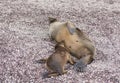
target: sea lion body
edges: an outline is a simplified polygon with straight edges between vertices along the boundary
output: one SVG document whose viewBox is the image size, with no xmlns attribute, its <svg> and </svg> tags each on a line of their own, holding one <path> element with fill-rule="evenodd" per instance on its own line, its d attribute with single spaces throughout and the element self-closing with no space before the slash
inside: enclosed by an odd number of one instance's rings
<svg viewBox="0 0 120 83">
<path fill-rule="evenodd" d="M 77 28 L 76 28 L 72 22 L 60 22 L 57 21 L 50 23 L 50 29 L 49 27 L 50 33 L 51 38 L 52 38 L 57 42 L 65 41 L 64 42 L 65 46 L 68 50 L 69 48 L 69 52 L 78 59 L 82 59 L 82 64 L 86 65 L 92 62 L 95 56 L 95 47 L 93 43 L 84 32 Z"/>
<path fill-rule="evenodd" d="M 74 62 L 70 54 L 67 50 L 68 49 L 65 49 L 63 44 L 61 42 L 59 43 L 55 46 L 55 52 L 46 59 L 40 59 L 39 62 L 42 61 L 40 62 L 45 62 L 45 64 L 50 73 L 49 72 L 48 77 L 61 75 L 65 73 L 67 73 L 67 72 L 64 67 L 65 67 L 66 63 L 68 62 L 73 65 L 74 63 Z"/>
</svg>

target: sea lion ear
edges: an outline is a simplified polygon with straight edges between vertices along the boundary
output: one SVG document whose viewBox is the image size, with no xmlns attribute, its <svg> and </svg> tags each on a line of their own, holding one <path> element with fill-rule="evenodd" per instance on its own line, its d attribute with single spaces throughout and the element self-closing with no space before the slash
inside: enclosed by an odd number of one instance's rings
<svg viewBox="0 0 120 83">
<path fill-rule="evenodd" d="M 57 19 L 52 17 L 48 17 L 49 21 L 50 24 L 57 21 Z"/>
<path fill-rule="evenodd" d="M 68 21 L 66 24 L 68 30 L 71 35 L 73 35 L 73 33 L 74 33 L 76 29 L 74 24 L 72 22 Z"/>
</svg>

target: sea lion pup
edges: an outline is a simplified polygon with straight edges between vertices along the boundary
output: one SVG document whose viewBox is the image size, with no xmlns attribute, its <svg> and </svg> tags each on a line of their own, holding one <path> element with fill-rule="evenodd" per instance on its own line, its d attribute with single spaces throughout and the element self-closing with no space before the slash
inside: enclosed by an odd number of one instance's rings
<svg viewBox="0 0 120 83">
<path fill-rule="evenodd" d="M 49 28 L 49 33 L 52 39 L 53 38 L 56 42 L 60 42 L 64 40 L 65 48 L 67 48 L 73 56 L 74 56 L 79 60 L 74 66 L 74 68 L 78 71 L 84 71 L 84 68 L 94 60 L 95 52 L 95 48 L 93 43 L 88 37 L 85 33 L 78 28 L 76 28 L 74 24 L 71 22 L 60 22 L 56 20 L 58 19 L 53 18 L 49 18 L 50 27 Z"/>
<path fill-rule="evenodd" d="M 40 58 L 39 63 L 46 63 L 46 65 L 48 69 L 50 72 L 47 76 L 48 77 L 61 75 L 67 73 L 67 72 L 64 68 L 66 63 L 68 62 L 73 65 L 74 63 L 74 62 L 71 56 L 70 57 L 70 53 L 66 50 L 68 49 L 64 48 L 64 44 L 61 42 L 59 43 L 55 46 L 55 52 L 46 59 L 41 59 Z"/>
</svg>

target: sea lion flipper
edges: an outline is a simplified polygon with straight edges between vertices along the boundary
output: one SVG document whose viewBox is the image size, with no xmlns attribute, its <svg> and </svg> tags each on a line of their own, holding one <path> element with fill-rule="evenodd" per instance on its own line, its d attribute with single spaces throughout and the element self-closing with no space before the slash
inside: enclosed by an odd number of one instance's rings
<svg viewBox="0 0 120 83">
<path fill-rule="evenodd" d="M 79 36 L 80 37 L 84 37 L 85 35 L 83 31 L 78 28 L 76 28 L 76 32 Z"/>
<path fill-rule="evenodd" d="M 73 23 L 69 21 L 66 23 L 67 27 L 67 28 L 71 35 L 74 33 L 76 29 Z"/>
<path fill-rule="evenodd" d="M 92 42 L 89 38 L 83 31 L 78 28 L 76 28 L 76 32 L 79 37 L 84 40 L 86 40 Z"/>
<path fill-rule="evenodd" d="M 74 69 L 78 72 L 84 72 L 86 68 L 87 64 L 84 63 L 83 59 L 81 59 L 74 65 Z"/>
<path fill-rule="evenodd" d="M 47 59 L 41 59 L 34 61 L 37 63 L 42 63 L 40 64 L 45 63 L 46 63 Z"/>
</svg>

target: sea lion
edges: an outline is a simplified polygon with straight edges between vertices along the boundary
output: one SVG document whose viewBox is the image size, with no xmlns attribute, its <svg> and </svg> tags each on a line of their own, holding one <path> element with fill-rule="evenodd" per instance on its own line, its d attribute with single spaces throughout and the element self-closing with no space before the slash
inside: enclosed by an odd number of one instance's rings
<svg viewBox="0 0 120 83">
<path fill-rule="evenodd" d="M 64 41 L 65 47 L 66 48 L 68 49 L 70 53 L 78 59 L 80 60 L 75 64 L 76 70 L 80 71 L 84 71 L 84 68 L 94 60 L 95 54 L 95 48 L 94 44 L 85 33 L 78 28 L 76 28 L 74 24 L 71 22 L 70 21 L 66 22 L 60 22 L 55 18 L 49 18 L 50 27 L 49 28 L 49 34 L 53 40 L 54 39 L 57 43 L 58 42 Z"/>
<path fill-rule="evenodd" d="M 50 73 L 46 76 L 48 77 L 61 75 L 67 73 L 67 72 L 64 68 L 67 62 L 68 62 L 73 65 L 75 63 L 70 54 L 66 48 L 64 48 L 64 44 L 61 42 L 57 44 L 56 44 L 55 48 L 55 52 L 46 59 L 41 59 L 36 62 L 43 63 L 45 63 L 47 67 L 47 68 L 49 71 Z"/>
</svg>

